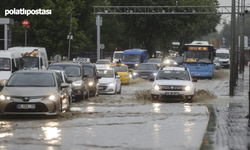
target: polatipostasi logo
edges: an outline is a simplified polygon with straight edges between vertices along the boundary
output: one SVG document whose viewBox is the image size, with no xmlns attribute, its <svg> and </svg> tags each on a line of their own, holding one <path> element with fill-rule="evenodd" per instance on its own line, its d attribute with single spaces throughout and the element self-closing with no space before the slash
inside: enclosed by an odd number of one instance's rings
<svg viewBox="0 0 250 150">
<path fill-rule="evenodd" d="M 34 15 L 50 15 L 52 14 L 52 10 L 50 9 L 40 9 L 42 8 L 36 9 L 32 9 L 18 8 L 15 8 L 11 9 L 5 9 L 5 16 L 12 15 L 27 15 L 25 16 Z"/>
</svg>

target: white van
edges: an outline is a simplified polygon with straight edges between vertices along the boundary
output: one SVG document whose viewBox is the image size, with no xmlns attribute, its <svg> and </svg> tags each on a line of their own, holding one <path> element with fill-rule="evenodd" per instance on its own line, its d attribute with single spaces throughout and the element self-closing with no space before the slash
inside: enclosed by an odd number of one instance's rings
<svg viewBox="0 0 250 150">
<path fill-rule="evenodd" d="M 18 70 L 22 70 L 23 68 L 23 62 L 22 58 L 21 53 L 17 52 L 10 52 L 6 50 L 0 50 L 0 83 L 1 83 L 5 84 L 6 82 L 12 74 L 14 72 Z"/>
<path fill-rule="evenodd" d="M 38 70 L 39 69 L 43 69 L 45 70 L 48 66 L 48 59 L 46 49 L 43 47 L 12 47 L 7 50 L 9 51 L 16 51 L 20 52 L 24 61 L 24 69 L 34 69 Z"/>
<path fill-rule="evenodd" d="M 221 67 L 228 67 L 229 69 L 230 65 L 230 51 L 228 49 L 224 48 L 219 48 L 221 49 L 217 49 L 216 52 L 216 58 L 218 58 L 220 63 Z"/>
<path fill-rule="evenodd" d="M 120 60 L 121 62 L 122 59 L 123 51 L 114 51 L 113 56 L 113 62 L 111 63 L 115 63 L 119 61 Z"/>
</svg>

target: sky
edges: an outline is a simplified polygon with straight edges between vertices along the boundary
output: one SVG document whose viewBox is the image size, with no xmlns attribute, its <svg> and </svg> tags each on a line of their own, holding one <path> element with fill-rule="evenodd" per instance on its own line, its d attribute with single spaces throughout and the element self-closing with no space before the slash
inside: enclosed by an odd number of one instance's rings
<svg viewBox="0 0 250 150">
<path fill-rule="evenodd" d="M 219 32 L 223 27 L 223 20 L 226 20 L 227 23 L 229 23 L 231 19 L 231 15 L 222 15 L 221 18 L 222 19 L 220 24 L 216 27 Z M 232 0 L 218 0 L 218 1 L 220 4 L 220 6 L 231 6 L 232 4 Z M 245 0 L 245 2 L 246 6 L 250 6 L 250 0 Z M 235 1 L 236 5 L 238 5 L 238 0 Z M 240 2 L 241 4 L 242 0 L 240 0 Z"/>
</svg>

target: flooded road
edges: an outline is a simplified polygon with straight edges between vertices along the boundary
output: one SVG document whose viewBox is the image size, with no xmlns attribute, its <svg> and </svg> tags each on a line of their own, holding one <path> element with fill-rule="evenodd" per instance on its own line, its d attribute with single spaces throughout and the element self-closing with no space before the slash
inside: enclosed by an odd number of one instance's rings
<svg viewBox="0 0 250 150">
<path fill-rule="evenodd" d="M 170 149 L 174 150 L 187 149 L 199 149 L 199 147 L 205 132 L 208 118 L 205 105 L 201 99 L 201 102 L 189 103 L 178 102 L 174 103 L 160 102 L 154 102 L 147 100 L 137 100 L 133 93 L 137 90 L 146 90 L 150 88 L 151 82 L 137 82 L 122 86 L 122 95 L 101 95 L 97 97 L 91 98 L 87 101 L 73 103 L 71 111 L 56 117 L 46 116 L 25 116 L 21 115 L 0 117 L 0 150 L 13 150 L 17 149 L 22 150 L 33 149 L 40 150 L 55 150 L 60 149 L 75 150 L 90 149 L 88 150 L 111 149 Z M 196 84 L 197 89 L 206 89 L 212 92 L 221 81 L 216 79 L 214 80 L 199 80 Z"/>
</svg>

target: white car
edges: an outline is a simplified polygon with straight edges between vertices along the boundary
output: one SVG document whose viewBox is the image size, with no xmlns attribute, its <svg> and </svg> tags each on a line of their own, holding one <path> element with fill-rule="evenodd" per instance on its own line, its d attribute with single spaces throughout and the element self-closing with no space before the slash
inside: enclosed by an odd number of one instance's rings
<svg viewBox="0 0 250 150">
<path fill-rule="evenodd" d="M 109 67 L 111 64 L 110 60 L 106 59 L 100 59 L 98 60 L 97 60 L 95 64 L 97 68 L 109 68 Z"/>
<path fill-rule="evenodd" d="M 121 94 L 121 80 L 120 76 L 116 73 L 115 72 L 113 68 L 106 68 L 108 69 L 102 68 L 97 68 L 98 75 L 101 76 L 101 79 L 99 79 L 99 94 L 105 93 L 108 94 Z"/>
<path fill-rule="evenodd" d="M 164 67 L 159 70 L 151 86 L 151 95 L 154 100 L 165 98 L 171 100 L 186 100 L 191 101 L 194 96 L 196 88 L 193 82 L 197 82 L 197 80 L 196 79 L 192 79 L 190 72 L 188 68 L 178 67 Z"/>
</svg>

